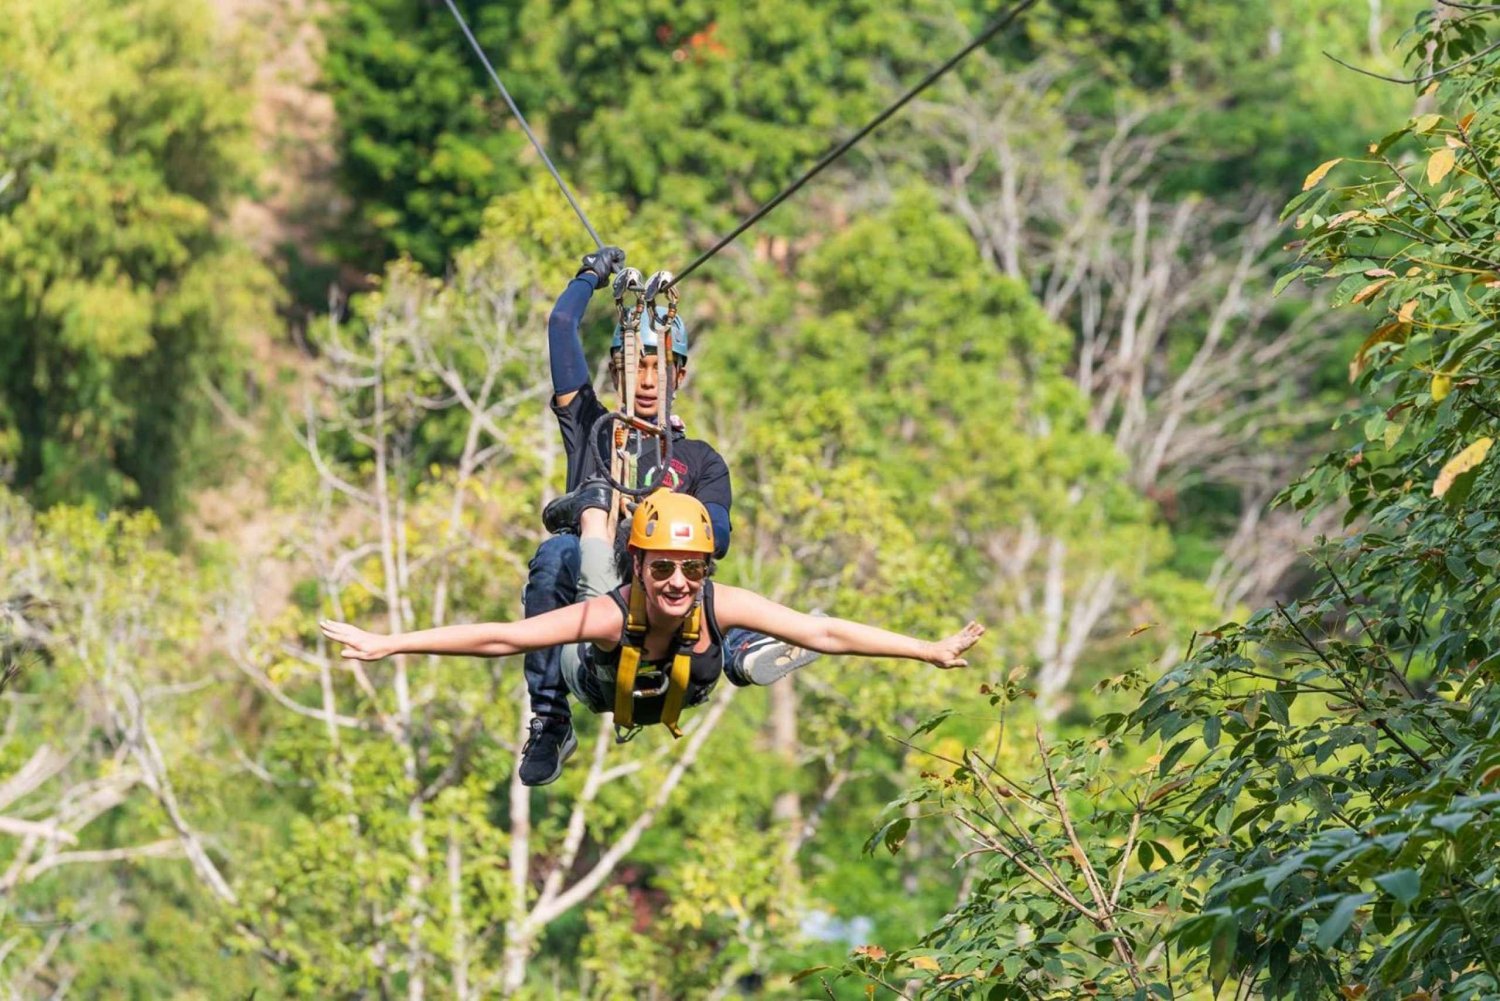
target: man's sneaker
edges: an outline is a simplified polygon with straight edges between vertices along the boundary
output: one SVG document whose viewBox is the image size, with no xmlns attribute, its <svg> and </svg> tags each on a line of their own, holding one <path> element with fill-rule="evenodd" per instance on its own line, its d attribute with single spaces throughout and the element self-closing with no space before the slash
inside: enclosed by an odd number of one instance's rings
<svg viewBox="0 0 1500 1001">
<path fill-rule="evenodd" d="M 546 716 L 536 716 L 529 722 L 530 734 L 523 748 L 519 772 L 522 783 L 527 786 L 539 786 L 552 783 L 561 775 L 564 762 L 576 751 L 577 743 L 570 720 Z"/>
<path fill-rule="evenodd" d="M 761 636 L 747 644 L 738 657 L 743 674 L 756 686 L 770 685 L 794 671 L 810 664 L 821 656 L 817 652 L 794 646 L 773 637 Z"/>
<path fill-rule="evenodd" d="M 551 534 L 578 533 L 581 513 L 588 508 L 609 509 L 612 491 L 607 481 L 599 478 L 592 478 L 584 481 L 574 490 L 556 498 L 545 506 L 543 513 L 544 528 Z"/>
</svg>

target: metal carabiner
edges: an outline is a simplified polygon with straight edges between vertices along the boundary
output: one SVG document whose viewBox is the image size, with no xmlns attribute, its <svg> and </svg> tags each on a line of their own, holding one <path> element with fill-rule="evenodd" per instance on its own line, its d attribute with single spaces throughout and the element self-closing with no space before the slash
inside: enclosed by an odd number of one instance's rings
<svg viewBox="0 0 1500 1001">
<path fill-rule="evenodd" d="M 616 277 L 612 287 L 621 329 L 636 330 L 647 303 L 644 293 L 644 279 L 637 269 L 627 267 L 622 269 Z"/>
<path fill-rule="evenodd" d="M 672 272 L 663 270 L 655 273 L 645 283 L 641 295 L 655 320 L 656 314 L 656 300 L 664 294 L 667 306 L 664 322 L 670 326 L 676 316 L 679 297 L 674 284 L 675 279 Z"/>
<path fill-rule="evenodd" d="M 621 300 L 627 292 L 641 293 L 644 289 L 644 280 L 640 271 L 632 267 L 625 267 L 620 270 L 615 279 L 613 285 L 614 295 L 617 301 Z"/>
<path fill-rule="evenodd" d="M 634 699 L 652 698 L 664 694 L 670 686 L 671 680 L 670 674 L 664 671 L 654 671 L 638 675 L 636 681 L 637 687 L 631 692 Z M 655 687 L 640 687 L 644 682 L 649 684 L 652 679 L 659 679 L 660 683 Z"/>
</svg>

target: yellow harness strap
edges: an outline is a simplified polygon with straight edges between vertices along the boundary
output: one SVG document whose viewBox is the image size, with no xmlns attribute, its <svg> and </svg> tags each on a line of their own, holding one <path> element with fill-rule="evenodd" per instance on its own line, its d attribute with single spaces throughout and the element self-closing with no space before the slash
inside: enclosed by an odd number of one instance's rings
<svg viewBox="0 0 1500 1001">
<path fill-rule="evenodd" d="M 632 587 L 623 643 L 618 664 L 615 685 L 614 722 L 617 728 L 630 729 L 634 727 L 634 689 L 648 625 L 645 610 L 644 588 L 637 582 Z M 683 734 L 677 724 L 685 698 L 690 677 L 691 656 L 701 634 L 701 604 L 695 604 L 679 629 L 660 721 L 676 738 Z"/>
</svg>

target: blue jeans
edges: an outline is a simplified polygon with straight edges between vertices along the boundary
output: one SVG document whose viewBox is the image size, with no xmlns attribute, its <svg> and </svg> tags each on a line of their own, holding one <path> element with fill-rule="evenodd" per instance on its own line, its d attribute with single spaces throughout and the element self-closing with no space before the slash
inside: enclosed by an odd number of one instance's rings
<svg viewBox="0 0 1500 1001">
<path fill-rule="evenodd" d="M 550 537 L 541 544 L 530 562 L 528 579 L 523 594 L 524 613 L 528 618 L 572 604 L 576 601 L 580 563 L 580 539 L 574 535 L 564 534 Z M 533 713 L 567 719 L 571 716 L 561 662 L 561 649 L 556 647 L 527 653 L 524 658 L 524 670 Z"/>
<path fill-rule="evenodd" d="M 724 675 L 729 682 L 738 687 L 745 687 L 752 683 L 743 670 L 743 659 L 746 648 L 754 642 L 763 638 L 763 634 L 737 627 L 725 630 L 723 646 Z"/>
</svg>

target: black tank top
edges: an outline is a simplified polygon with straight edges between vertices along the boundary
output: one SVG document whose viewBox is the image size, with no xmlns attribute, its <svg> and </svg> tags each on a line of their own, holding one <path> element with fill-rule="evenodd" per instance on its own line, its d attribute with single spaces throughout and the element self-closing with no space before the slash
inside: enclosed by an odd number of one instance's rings
<svg viewBox="0 0 1500 1001">
<path fill-rule="evenodd" d="M 723 672 L 723 637 L 715 615 L 712 581 L 705 581 L 702 594 L 703 622 L 710 638 L 706 650 L 691 654 L 689 681 L 684 706 L 698 705 L 707 699 Z M 590 670 L 583 673 L 591 708 L 598 712 L 613 710 L 612 691 L 607 691 L 605 682 L 613 684 L 625 639 L 622 627 L 621 645 L 607 652 L 587 643 L 585 649 Z M 635 686 L 638 690 L 660 687 L 665 674 L 669 673 L 675 652 L 675 643 L 669 649 L 665 657 L 653 661 L 641 660 Z M 635 699 L 635 722 L 642 725 L 658 723 L 666 695 L 664 691 L 661 695 Z M 628 621 L 628 607 L 623 585 L 608 592 Z"/>
</svg>

